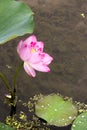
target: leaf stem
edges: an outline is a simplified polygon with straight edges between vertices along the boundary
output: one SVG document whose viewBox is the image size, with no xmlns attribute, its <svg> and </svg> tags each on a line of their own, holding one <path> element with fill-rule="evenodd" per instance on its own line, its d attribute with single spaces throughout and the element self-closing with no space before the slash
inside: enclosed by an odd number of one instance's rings
<svg viewBox="0 0 87 130">
<path fill-rule="evenodd" d="M 11 88 L 7 80 L 3 74 L 1 73 L 0 72 L 0 77 L 4 83 L 10 93 L 11 93 Z"/>
</svg>

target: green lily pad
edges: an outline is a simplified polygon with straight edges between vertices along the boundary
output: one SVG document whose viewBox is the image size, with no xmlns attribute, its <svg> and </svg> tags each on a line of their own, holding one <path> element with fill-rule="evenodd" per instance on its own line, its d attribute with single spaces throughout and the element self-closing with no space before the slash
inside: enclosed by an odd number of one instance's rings
<svg viewBox="0 0 87 130">
<path fill-rule="evenodd" d="M 15 130 L 15 129 L 1 122 L 0 123 L 0 130 Z"/>
<path fill-rule="evenodd" d="M 17 1 L 13 0 L 0 0 L 0 44 L 2 44 L 12 39 L 18 37 L 16 36 L 21 36 L 27 33 L 32 33 L 34 28 L 33 12 L 32 11 L 27 5 L 22 2 Z"/>
<path fill-rule="evenodd" d="M 87 130 L 87 112 L 83 112 L 85 113 L 80 114 L 75 120 L 72 125 L 72 126 L 71 130 Z"/>
<path fill-rule="evenodd" d="M 77 109 L 75 105 L 70 101 L 66 101 L 60 96 L 56 94 L 51 94 L 53 95 L 43 96 L 38 100 L 38 101 L 35 106 L 35 112 L 37 116 L 45 120 L 51 125 L 59 126 L 59 127 L 63 126 L 67 126 L 68 125 L 76 118 L 77 114 Z"/>
</svg>

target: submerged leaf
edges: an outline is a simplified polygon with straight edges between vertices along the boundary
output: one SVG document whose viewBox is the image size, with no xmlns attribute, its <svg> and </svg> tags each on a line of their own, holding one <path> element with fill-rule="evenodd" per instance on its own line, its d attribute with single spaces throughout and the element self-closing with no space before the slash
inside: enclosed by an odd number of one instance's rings
<svg viewBox="0 0 87 130">
<path fill-rule="evenodd" d="M 77 117 L 73 123 L 72 128 L 71 130 L 87 130 L 87 112 L 83 112 L 85 113 L 82 113 Z"/>
<path fill-rule="evenodd" d="M 15 130 L 15 129 L 5 124 L 0 122 L 0 130 Z"/>
<path fill-rule="evenodd" d="M 77 109 L 71 101 L 66 101 L 60 96 L 55 94 L 51 94 L 53 95 L 43 96 L 40 98 L 35 106 L 35 112 L 37 116 L 45 120 L 51 125 L 59 126 L 59 127 L 63 126 L 67 126 L 68 125 L 76 118 L 77 114 Z"/>
<path fill-rule="evenodd" d="M 0 44 L 2 44 L 18 36 L 21 36 L 27 33 L 32 33 L 34 28 L 33 12 L 32 11 L 27 5 L 22 2 L 20 2 L 13 0 L 0 0 Z"/>
</svg>

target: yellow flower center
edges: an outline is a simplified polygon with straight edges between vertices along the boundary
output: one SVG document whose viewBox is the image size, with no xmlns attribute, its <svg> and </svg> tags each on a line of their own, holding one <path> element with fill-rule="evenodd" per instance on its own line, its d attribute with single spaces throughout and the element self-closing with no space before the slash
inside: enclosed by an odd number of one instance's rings
<svg viewBox="0 0 87 130">
<path fill-rule="evenodd" d="M 37 51 L 33 48 L 32 48 L 31 52 L 33 52 L 33 53 Z"/>
</svg>

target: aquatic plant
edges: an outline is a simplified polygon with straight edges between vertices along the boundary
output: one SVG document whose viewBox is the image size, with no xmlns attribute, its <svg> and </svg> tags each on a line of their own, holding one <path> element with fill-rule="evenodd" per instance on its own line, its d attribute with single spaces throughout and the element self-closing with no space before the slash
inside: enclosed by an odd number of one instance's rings
<svg viewBox="0 0 87 130">
<path fill-rule="evenodd" d="M 86 104 L 75 101 L 68 97 L 64 97 L 58 93 L 59 94 L 54 94 L 54 93 L 49 95 L 45 95 L 39 94 L 41 95 L 35 95 L 34 97 L 30 97 L 29 101 L 26 103 L 22 101 L 17 101 L 25 108 L 27 108 L 28 112 L 31 113 L 35 113 L 35 115 L 32 115 L 32 121 L 28 119 L 27 115 L 22 111 L 17 115 L 13 116 L 13 118 L 12 119 L 9 115 L 6 119 L 6 123 L 14 128 L 19 129 L 25 128 L 23 129 L 27 130 L 31 130 L 31 129 L 35 130 L 41 129 L 46 130 L 50 130 L 49 125 L 52 126 L 57 126 L 58 128 L 70 125 L 72 123 L 71 130 L 82 130 L 84 127 L 84 130 L 87 128 L 87 122 L 86 124 L 87 116 L 87 106 Z"/>
<path fill-rule="evenodd" d="M 33 122 L 27 120 L 27 116 L 22 112 L 20 113 L 19 117 L 23 122 L 24 120 L 24 124 L 23 124 L 14 118 L 16 114 L 17 95 L 16 94 L 17 86 L 16 81 L 19 73 L 22 68 L 24 67 L 24 69 L 29 76 L 34 77 L 36 76 L 36 71 L 47 72 L 51 71 L 49 70 L 51 69 L 47 66 L 52 62 L 53 58 L 50 55 L 43 51 L 44 47 L 44 43 L 41 41 L 37 41 L 36 35 L 32 35 L 27 38 L 27 39 L 23 41 L 23 40 L 20 41 L 17 47 L 17 51 L 20 58 L 21 58 L 22 62 L 18 67 L 14 75 L 13 84 L 12 88 L 9 83 L 5 77 L 2 73 L 0 73 L 0 77 L 4 83 L 8 91 L 8 94 L 4 94 L 8 102 L 8 106 L 9 104 L 11 108 L 10 115 L 10 117 L 7 117 L 6 123 L 9 125 L 5 125 L 5 124 L 0 122 L 0 130 L 11 130 L 23 128 L 27 130 L 33 129 L 34 128 L 38 130 L 38 127 L 40 127 L 40 121 L 45 122 L 45 125 L 51 125 L 60 126 L 58 127 L 66 126 L 72 123 L 72 125 L 71 130 L 82 130 L 82 129 L 86 130 L 87 128 L 87 123 L 86 125 L 87 119 L 87 107 L 80 109 L 81 107 L 80 108 L 81 103 L 80 102 L 78 106 L 78 102 L 74 102 L 68 98 L 69 99 L 64 98 L 60 95 L 56 94 L 48 95 L 39 95 L 37 99 L 33 99 L 33 103 L 29 102 L 27 106 L 28 108 L 33 110 L 33 112 L 38 116 L 35 116 L 35 120 Z M 0 0 L 0 43 L 1 45 L 5 43 L 10 40 L 28 33 L 32 34 L 34 30 L 34 14 L 31 9 L 27 5 L 22 2 L 20 2 L 13 0 Z M 48 128 L 46 127 L 45 126 L 45 130 Z"/>
<path fill-rule="evenodd" d="M 17 98 L 16 91 L 17 87 L 16 82 L 19 72 L 23 66 L 24 64 L 24 68 L 25 70 L 30 76 L 35 77 L 36 74 L 35 71 L 36 70 L 43 72 L 49 72 L 50 70 L 50 68 L 48 66 L 51 62 L 53 59 L 50 55 L 44 52 L 43 53 L 44 43 L 40 41 L 37 41 L 36 36 L 30 36 L 24 41 L 21 40 L 19 43 L 17 47 L 17 51 L 19 55 L 23 62 L 19 65 L 14 75 L 14 83 L 12 88 L 9 83 L 5 77 L 2 73 L 0 73 L 0 77 L 5 84 L 5 85 L 7 88 L 9 93 L 7 94 L 5 94 L 6 100 L 7 98 L 8 103 L 11 107 L 10 116 L 13 117 L 13 116 L 16 112 L 16 108 Z M 34 13 L 32 11 L 27 5 L 22 2 L 20 2 L 13 0 L 0 0 L 0 44 L 3 44 L 12 39 L 16 38 L 17 36 L 21 36 L 27 33 L 33 33 L 34 27 L 34 21 L 33 17 Z M 5 127 L 1 125 L 1 127 L 5 128 Z"/>
<path fill-rule="evenodd" d="M 5 124 L 0 122 L 0 130 L 14 130 L 14 128 L 10 127 L 11 126 L 5 125 Z"/>
<path fill-rule="evenodd" d="M 77 116 L 77 117 L 73 123 L 71 130 L 87 130 L 87 111 L 85 112 L 84 112 Z"/>
<path fill-rule="evenodd" d="M 0 44 L 3 44 L 10 40 L 15 38 L 19 36 L 21 36 L 27 33 L 31 33 L 29 34 L 33 33 L 34 27 L 34 14 L 30 8 L 28 7 L 30 6 L 28 6 L 22 2 L 20 2 L 13 0 L 0 0 Z"/>
<path fill-rule="evenodd" d="M 25 4 L 22 2 L 18 2 L 14 0 L 0 0 L 0 44 L 3 44 L 12 39 L 16 38 L 17 36 L 21 36 L 27 33 L 33 33 L 34 27 L 34 19 L 33 14 L 34 14 L 30 8 Z M 16 82 L 17 76 L 19 72 L 21 67 L 22 67 L 22 63 L 17 69 L 17 70 L 14 76 L 14 87 L 12 88 L 9 83 L 6 79 L 4 75 L 1 73 L 0 72 L 0 77 L 3 81 L 8 90 L 8 94 L 7 94 L 4 96 L 8 99 L 10 106 L 11 104 L 11 110 L 10 115 L 13 116 L 11 115 L 15 114 L 16 110 L 16 104 L 17 100 L 16 91 Z"/>
<path fill-rule="evenodd" d="M 86 130 L 87 128 L 87 104 L 82 103 L 74 101 L 71 99 L 67 97 L 67 99 L 65 96 L 65 99 L 62 95 L 58 94 L 52 94 L 50 95 L 40 95 L 40 96 L 37 101 L 35 105 L 35 112 L 38 117 L 45 120 L 46 122 L 47 120 L 48 125 L 52 125 L 60 127 L 64 126 L 68 126 L 68 125 L 72 124 L 71 129 L 72 130 Z"/>
<path fill-rule="evenodd" d="M 35 112 L 38 117 L 42 118 L 47 121 L 50 125 L 53 125 L 61 127 L 62 126 L 66 126 L 72 123 L 72 121 L 76 118 L 77 114 L 78 111 L 76 106 L 74 105 L 72 101 L 65 100 L 60 96 L 56 94 L 50 94 L 52 95 L 43 96 L 38 100 L 36 105 L 35 106 Z"/>
<path fill-rule="evenodd" d="M 50 68 L 48 66 L 51 62 L 53 59 L 50 55 L 44 52 L 43 53 L 44 43 L 41 41 L 37 41 L 36 36 L 33 35 L 29 37 L 24 41 L 21 40 L 18 45 L 17 47 L 17 51 L 20 57 L 24 62 L 24 66 L 23 64 L 25 70 L 29 76 L 30 75 L 31 77 L 35 77 L 36 75 L 36 74 L 35 70 L 43 72 L 49 72 L 50 70 Z"/>
</svg>

